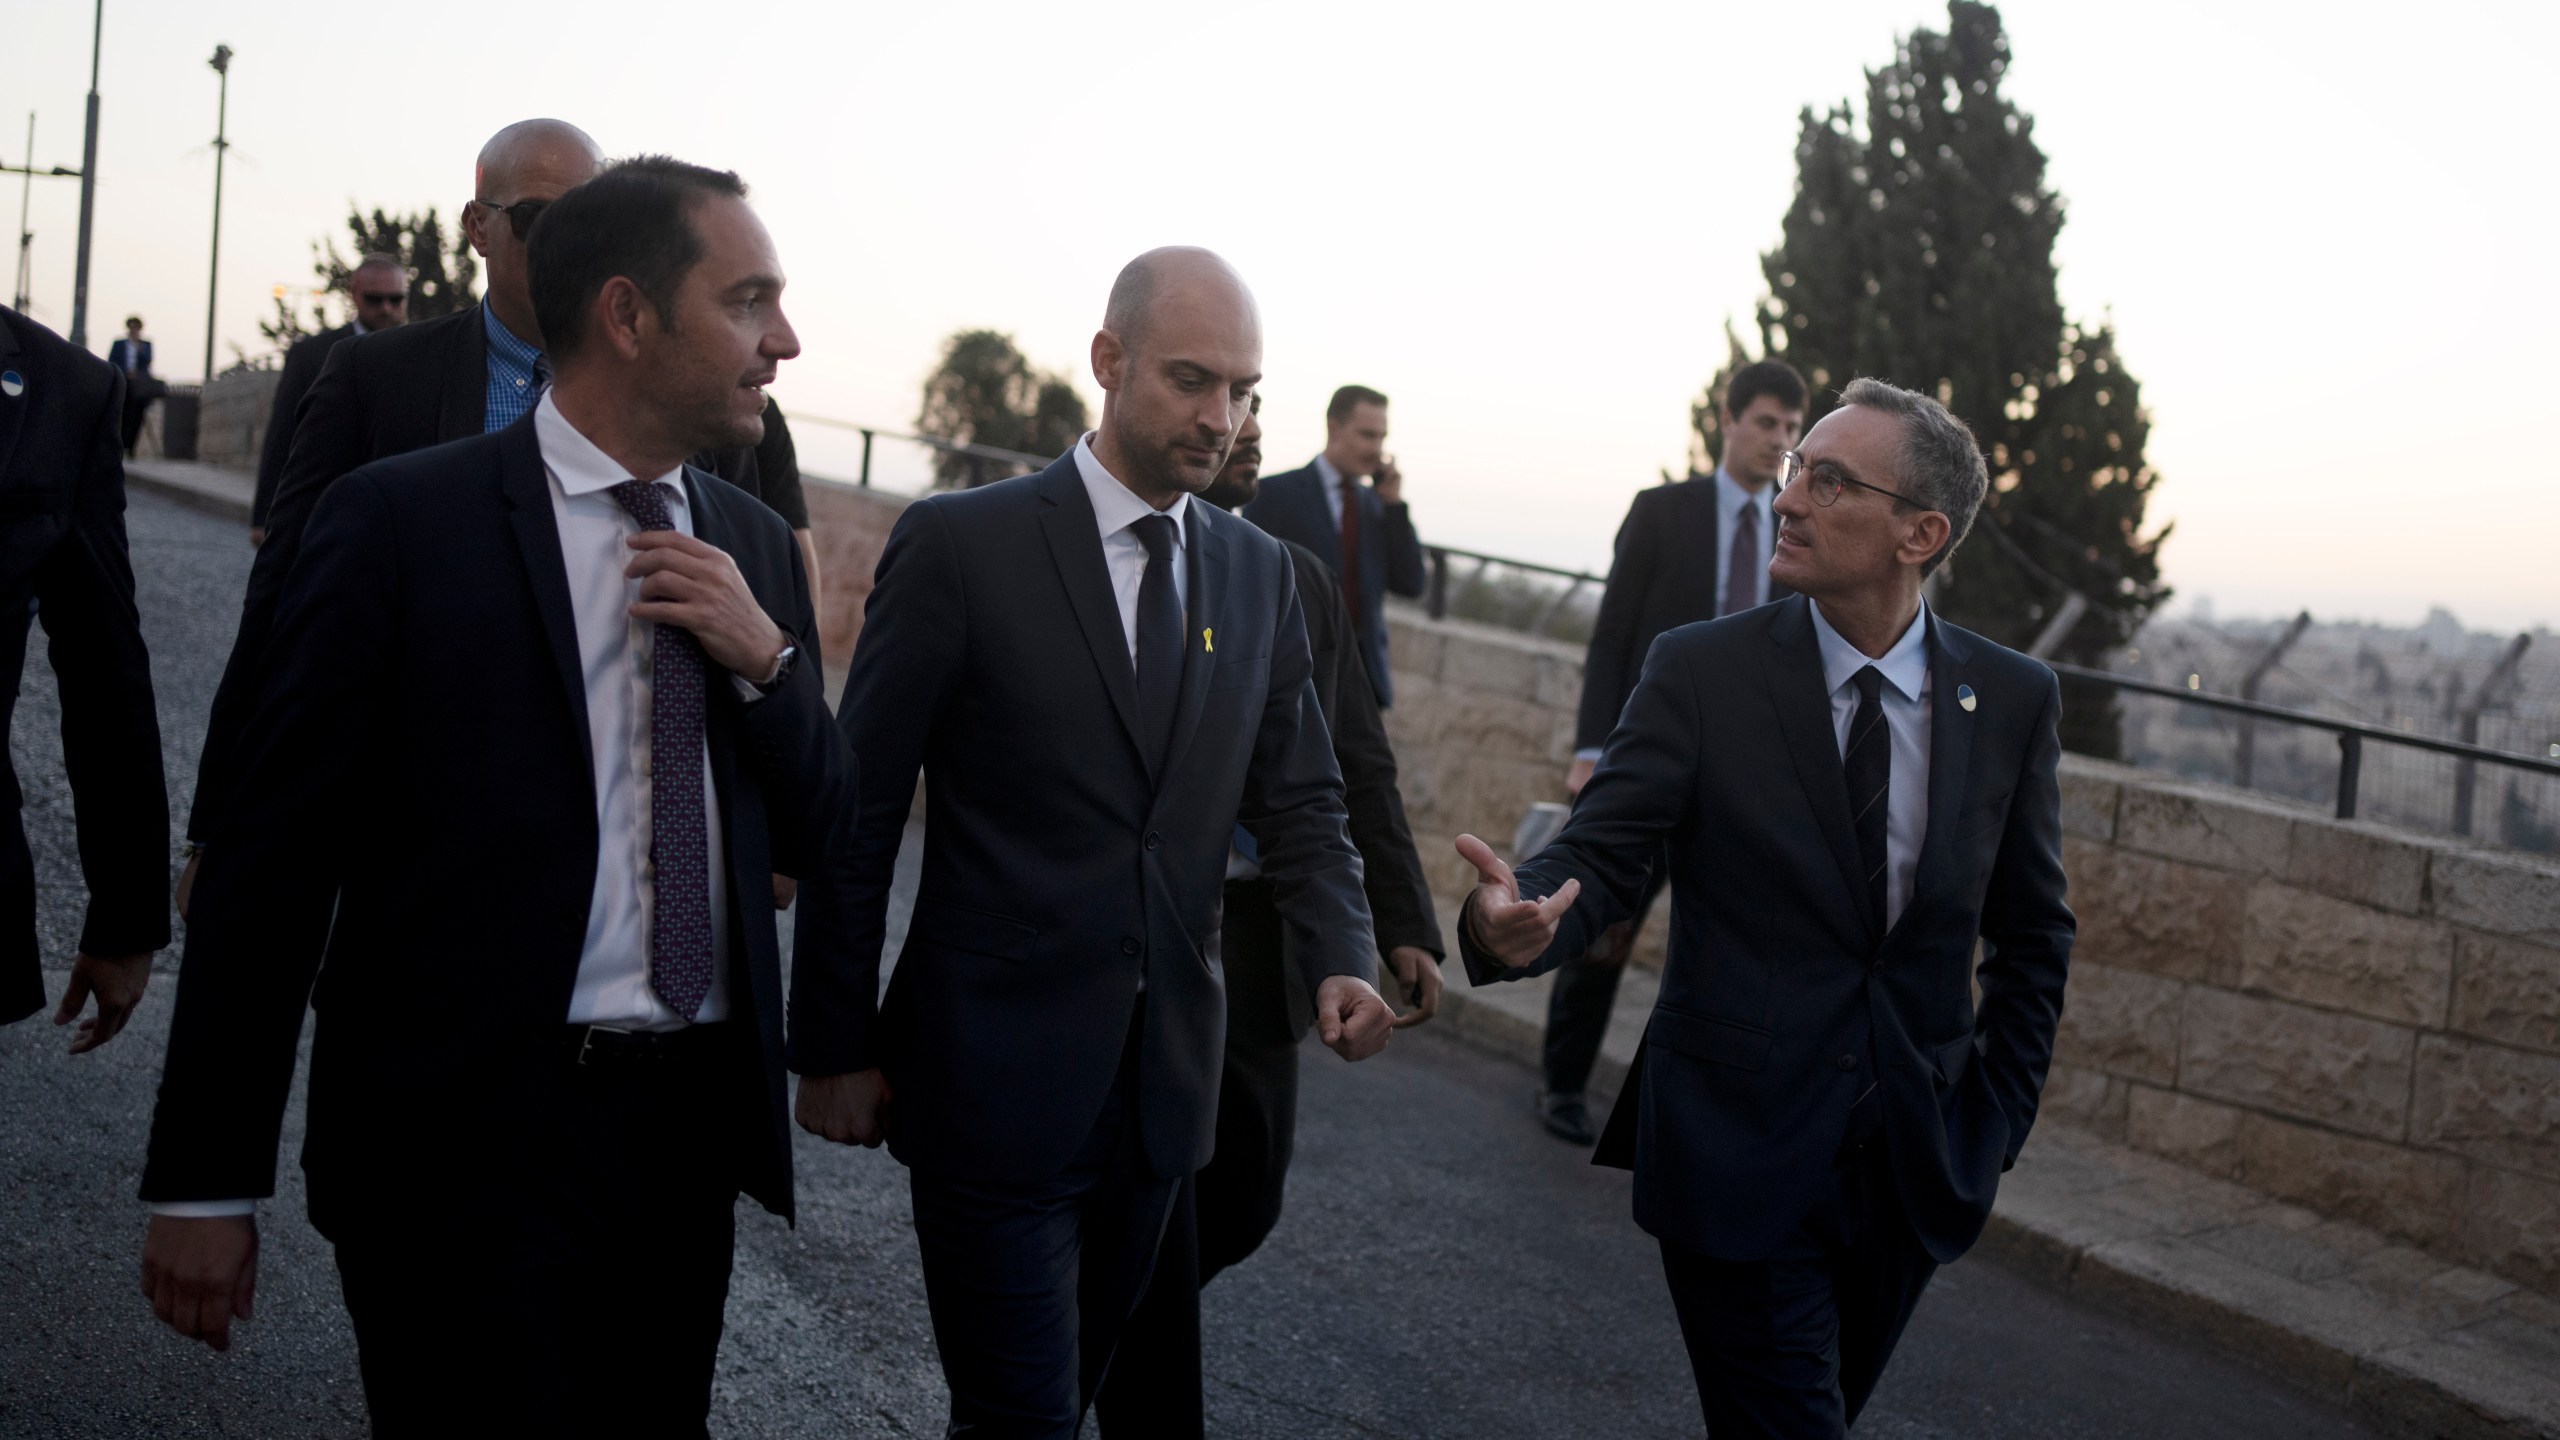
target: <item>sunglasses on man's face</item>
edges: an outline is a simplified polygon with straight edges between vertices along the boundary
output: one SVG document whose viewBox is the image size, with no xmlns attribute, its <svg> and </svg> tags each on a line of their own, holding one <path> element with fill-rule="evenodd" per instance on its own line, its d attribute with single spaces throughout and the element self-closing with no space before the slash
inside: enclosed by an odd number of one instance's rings
<svg viewBox="0 0 2560 1440">
<path fill-rule="evenodd" d="M 408 297 L 405 292 L 361 292 L 358 298 L 363 304 L 382 306 L 404 306 Z"/>
<path fill-rule="evenodd" d="M 472 203 L 497 211 L 507 217 L 513 236 L 520 242 L 526 240 L 535 222 L 551 202 L 547 200 L 535 199 L 522 200 L 511 205 L 502 205 L 493 201 L 475 198 Z"/>
</svg>

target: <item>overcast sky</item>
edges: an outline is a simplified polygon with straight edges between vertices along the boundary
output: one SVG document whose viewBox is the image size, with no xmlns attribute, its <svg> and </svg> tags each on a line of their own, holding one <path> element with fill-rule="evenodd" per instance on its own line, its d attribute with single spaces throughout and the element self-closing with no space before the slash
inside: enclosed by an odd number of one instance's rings
<svg viewBox="0 0 2560 1440">
<path fill-rule="evenodd" d="M 741 171 L 780 247 L 804 351 L 775 388 L 788 411 L 906 428 L 941 338 L 957 327 L 996 326 L 1099 400 L 1084 359 L 1112 274 L 1133 253 L 1164 242 L 1209 244 L 1239 266 L 1263 305 L 1269 458 L 1293 466 L 1321 446 L 1323 399 L 1346 380 L 1386 390 L 1408 493 L 1427 539 L 1599 570 L 1631 492 L 1684 461 L 1688 406 L 1721 358 L 1725 319 L 1746 320 L 1791 190 L 1797 109 L 1857 95 L 1900 31 L 1945 19 L 1925 0 L 1844 0 L 1826 5 L 968 5 L 523 3 L 492 10 L 209 0 L 107 0 L 91 341 L 100 350 L 130 310 L 147 316 L 166 378 L 195 377 L 202 358 L 218 41 L 233 61 L 218 338 L 254 351 L 273 285 L 308 283 L 310 240 L 338 232 L 348 204 L 456 212 L 484 137 L 529 114 L 573 119 L 616 155 L 656 149 Z M 2560 622 L 2560 465 L 2542 434 L 2560 306 L 2544 105 L 2560 6 L 2154 3 L 2134 8 L 2026 0 L 2004 8 L 2016 56 L 2008 91 L 2033 114 L 2070 217 L 2060 248 L 2065 306 L 2113 320 L 2149 407 L 2168 579 L 2226 616 L 2293 610 L 2409 623 L 2440 603 L 2481 629 Z M 0 0 L 0 154 L 20 163 L 31 108 L 39 163 L 77 165 L 90 44 L 86 0 Z M 33 197 L 35 316 L 67 329 L 78 185 L 43 179 Z M 810 469 L 849 475 L 854 448 L 801 425 Z"/>
</svg>

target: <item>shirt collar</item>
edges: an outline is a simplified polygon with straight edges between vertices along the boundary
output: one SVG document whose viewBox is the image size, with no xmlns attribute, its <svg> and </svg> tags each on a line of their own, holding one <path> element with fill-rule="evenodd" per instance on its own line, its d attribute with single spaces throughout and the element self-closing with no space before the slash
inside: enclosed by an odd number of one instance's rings
<svg viewBox="0 0 2560 1440">
<path fill-rule="evenodd" d="M 1150 515 L 1165 514 L 1174 520 L 1175 544 L 1179 551 L 1187 541 L 1187 514 L 1191 497 L 1185 494 L 1164 512 L 1155 511 L 1107 469 L 1092 450 L 1093 432 L 1087 431 L 1072 452 L 1096 516 L 1099 534 L 1106 539 Z"/>
<path fill-rule="evenodd" d="M 360 319 L 350 317 L 350 338 L 363 336 L 370 333 L 370 329 Z"/>
<path fill-rule="evenodd" d="M 1729 525 L 1745 507 L 1760 506 L 1764 511 L 1772 490 L 1767 486 L 1756 492 L 1743 487 L 1719 464 L 1712 474 L 1718 497 L 1719 517 Z"/>
<path fill-rule="evenodd" d="M 530 374 L 534 370 L 541 351 L 508 330 L 495 314 L 494 309 L 484 301 L 481 307 L 488 344 L 492 356 Z"/>
<path fill-rule="evenodd" d="M 1317 472 L 1326 490 L 1332 492 L 1342 490 L 1344 483 L 1344 477 L 1338 468 L 1324 455 L 1320 453 L 1313 462 L 1313 467 Z"/>
<path fill-rule="evenodd" d="M 1882 658 L 1871 660 L 1844 638 L 1825 619 L 1818 602 L 1807 600 L 1818 638 L 1827 693 L 1834 693 L 1850 683 L 1861 668 L 1873 664 L 1887 682 L 1913 702 L 1920 699 L 1927 674 L 1927 641 L 1930 613 L 1924 600 L 1903 634 Z"/>
<path fill-rule="evenodd" d="M 534 410 L 534 425 L 541 456 L 565 495 L 574 497 L 608 490 L 632 478 L 627 469 L 608 456 L 559 412 L 552 392 L 546 391 Z M 679 502 L 684 496 L 681 465 L 655 478 L 655 483 L 672 487 Z"/>
</svg>

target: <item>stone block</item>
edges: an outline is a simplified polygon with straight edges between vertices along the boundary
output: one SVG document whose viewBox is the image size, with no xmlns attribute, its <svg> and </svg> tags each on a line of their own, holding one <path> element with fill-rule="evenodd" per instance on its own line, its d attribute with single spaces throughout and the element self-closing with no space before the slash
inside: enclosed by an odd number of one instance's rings
<svg viewBox="0 0 2560 1440">
<path fill-rule="evenodd" d="M 2072 905 L 2079 922 L 2074 958 L 2229 986 L 2237 984 L 2241 938 L 2251 880 L 2247 876 L 2168 860 L 2070 836 L 2062 842 Z"/>
<path fill-rule="evenodd" d="M 2464 1205 L 2464 1251 L 2473 1262 L 2549 1295 L 2560 1295 L 2560 1183 L 2477 1165 L 2471 1167 Z"/>
<path fill-rule="evenodd" d="M 2160 781 L 2126 784 L 2117 820 L 2117 844 L 2166 858 L 2245 873 L 2280 876 L 2286 867 L 2292 825 L 2305 811 L 2242 793 Z"/>
<path fill-rule="evenodd" d="M 2110 767 L 2074 763 L 2074 757 L 2065 757 L 2058 774 L 2063 835 L 2101 842 L 2114 840 L 2118 807 L 2123 787 L 2120 776 Z"/>
<path fill-rule="evenodd" d="M 1408 676 L 1439 679 L 1447 638 L 1446 633 L 1427 624 L 1400 622 L 1391 616 L 1389 623 L 1389 645 L 1390 667 L 1400 702 L 1404 694 Z"/>
<path fill-rule="evenodd" d="M 2176 1082 L 2183 982 L 2134 970 L 2087 962 L 2072 965 L 2055 1053 L 2075 1065 L 2116 1076 L 2166 1085 Z"/>
<path fill-rule="evenodd" d="M 2513 853 L 2449 848 L 2435 855 L 2431 871 L 2434 913 L 2460 925 L 2549 946 L 2560 946 L 2560 862 Z"/>
<path fill-rule="evenodd" d="M 2380 1019 L 2429 1028 L 2442 1026 L 2450 1006 L 2454 940 L 2448 927 L 2270 881 L 2261 881 L 2249 893 L 2241 950 L 2241 987 Z"/>
<path fill-rule="evenodd" d="M 2406 1028 L 2361 1017 L 2314 1010 L 2287 1001 L 2242 995 L 2203 986 L 2190 986 L 2183 1006 L 2177 1089 L 2313 1121 L 2392 1141 L 2405 1136 L 2414 1033 Z"/>
<path fill-rule="evenodd" d="M 2460 931 L 2456 938 L 2454 991 L 2449 1026 L 2458 1032 L 2528 1048 L 2560 1053 L 2560 949 Z"/>
<path fill-rule="evenodd" d="M 2414 916 L 2424 910 L 2430 858 L 2440 846 L 2381 825 L 2328 818 L 2304 818 L 2294 821 L 2285 873 L 2290 883 L 2334 897 Z"/>
<path fill-rule="evenodd" d="M 2560 1181 L 2560 1057 L 2514 1050 L 2459 1038 L 2427 1035 L 2417 1045 L 2411 1141 L 2452 1152 L 2480 1162 Z"/>
<path fill-rule="evenodd" d="M 2459 1161 L 2398 1145 L 2351 1136 L 2257 1112 L 2243 1114 L 2237 1134 L 2241 1181 L 2274 1196 L 2317 1208 L 2324 1213 L 2359 1222 L 2419 1245 L 2449 1247 L 2457 1243 L 2465 1168 Z"/>
<path fill-rule="evenodd" d="M 2240 1135 L 2245 1110 L 2148 1086 L 2131 1086 L 2125 1135 L 2126 1142 L 2226 1179 L 2239 1179 L 2242 1166 Z"/>
<path fill-rule="evenodd" d="M 1446 639 L 1438 678 L 1447 684 L 1535 703 L 1538 692 L 1537 677 L 1539 653 L 1528 647 L 1470 635 L 1450 634 Z"/>
<path fill-rule="evenodd" d="M 2122 1139 L 2126 1128 L 2126 1114 L 2130 1083 L 2100 1071 L 2059 1060 L 2050 1067 L 2039 1105 L 2039 1117 L 2065 1119 L 2109 1140 Z M 2039 1139 L 2047 1133 L 2043 1128 L 2033 1132 Z"/>
</svg>

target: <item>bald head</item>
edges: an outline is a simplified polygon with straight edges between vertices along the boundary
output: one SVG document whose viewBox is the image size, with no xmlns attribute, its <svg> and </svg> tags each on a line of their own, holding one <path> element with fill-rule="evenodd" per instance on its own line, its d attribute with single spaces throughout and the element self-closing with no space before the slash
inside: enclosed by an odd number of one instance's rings
<svg viewBox="0 0 2560 1440">
<path fill-rule="evenodd" d="M 1133 354 L 1143 349 L 1160 316 L 1173 309 L 1218 313 L 1231 322 L 1240 321 L 1251 331 L 1258 351 L 1259 333 L 1258 310 L 1248 288 L 1233 267 L 1212 251 L 1192 246 L 1167 246 L 1145 252 L 1123 267 L 1110 292 L 1102 328 L 1118 337 Z"/>
<path fill-rule="evenodd" d="M 475 165 L 475 193 L 482 198 L 495 198 L 511 204 L 512 193 L 536 176 L 544 180 L 570 175 L 569 185 L 581 183 L 602 168 L 603 156 L 599 146 L 580 128 L 558 119 L 537 118 L 517 122 L 500 130 L 485 143 Z"/>
</svg>

